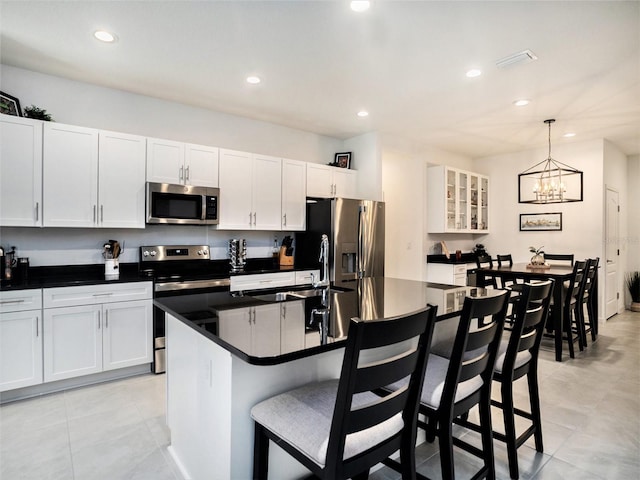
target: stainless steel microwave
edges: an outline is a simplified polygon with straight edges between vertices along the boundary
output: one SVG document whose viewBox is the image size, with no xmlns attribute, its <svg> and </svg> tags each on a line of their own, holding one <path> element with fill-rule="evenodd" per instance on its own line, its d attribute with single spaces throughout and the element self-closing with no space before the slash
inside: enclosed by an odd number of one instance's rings
<svg viewBox="0 0 640 480">
<path fill-rule="evenodd" d="M 219 188 L 147 182 L 146 189 L 146 224 L 175 224 L 198 225 L 211 225 L 218 224 Z"/>
</svg>

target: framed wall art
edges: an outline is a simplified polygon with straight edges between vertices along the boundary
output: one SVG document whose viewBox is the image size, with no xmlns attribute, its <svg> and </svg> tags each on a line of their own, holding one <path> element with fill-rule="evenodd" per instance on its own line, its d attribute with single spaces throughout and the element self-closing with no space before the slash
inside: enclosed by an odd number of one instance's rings
<svg viewBox="0 0 640 480">
<path fill-rule="evenodd" d="M 0 113 L 10 115 L 22 117 L 22 113 L 20 105 L 19 99 L 10 95 L 0 91 Z"/>
<path fill-rule="evenodd" d="M 351 156 L 351 152 L 344 152 L 342 153 L 337 153 L 335 154 L 335 158 L 334 165 L 341 168 L 345 168 L 349 169 L 350 167 Z"/>
<path fill-rule="evenodd" d="M 561 211 L 556 213 L 546 213 L 524 214 L 520 214 L 520 231 L 562 231 L 562 215 Z"/>
</svg>

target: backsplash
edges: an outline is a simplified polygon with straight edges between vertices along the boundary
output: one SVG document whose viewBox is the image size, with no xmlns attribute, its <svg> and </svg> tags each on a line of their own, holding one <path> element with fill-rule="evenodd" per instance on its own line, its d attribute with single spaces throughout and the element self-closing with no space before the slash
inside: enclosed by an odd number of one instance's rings
<svg viewBox="0 0 640 480">
<path fill-rule="evenodd" d="M 119 241 L 124 248 L 120 258 L 121 263 L 139 262 L 139 247 L 145 245 L 201 244 L 210 246 L 212 259 L 227 259 L 228 240 L 232 238 L 243 238 L 247 240 L 247 258 L 271 257 L 275 236 L 279 245 L 285 235 L 291 235 L 291 232 L 249 231 L 218 231 L 209 227 L 197 226 L 149 225 L 144 229 L 84 229 L 62 228 L 1 228 L 0 233 L 0 245 L 10 250 L 11 246 L 16 247 L 18 257 L 28 257 L 32 266 L 95 264 L 103 262 L 102 249 L 105 242 L 111 239 Z"/>
</svg>

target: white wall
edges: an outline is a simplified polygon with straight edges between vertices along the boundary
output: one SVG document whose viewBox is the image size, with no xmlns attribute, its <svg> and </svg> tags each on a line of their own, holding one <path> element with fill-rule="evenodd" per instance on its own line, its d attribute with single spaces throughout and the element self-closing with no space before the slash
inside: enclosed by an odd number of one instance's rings
<svg viewBox="0 0 640 480">
<path fill-rule="evenodd" d="M 351 168 L 358 171 L 358 198 L 381 201 L 382 197 L 381 155 L 378 134 L 375 132 L 365 134 L 351 138 L 344 141 L 344 151 L 349 151 L 352 153 Z"/>
<path fill-rule="evenodd" d="M 627 159 L 627 229 L 627 236 L 622 238 L 622 243 L 626 245 L 627 257 L 627 265 L 626 272 L 640 271 L 640 155 L 634 155 Z M 625 286 L 625 305 L 629 305 L 631 301 L 628 291 Z"/>
<path fill-rule="evenodd" d="M 23 107 L 34 104 L 50 113 L 57 122 L 247 151 L 326 164 L 333 161 L 335 153 L 346 149 L 341 140 L 240 117 L 56 77 L 7 66 L 0 65 L 0 89 L 19 98 Z M 227 258 L 226 247 L 229 238 L 247 238 L 249 257 L 271 256 L 274 234 L 280 240 L 287 232 L 220 232 L 208 227 L 162 226 L 148 226 L 145 230 L 116 229 L 3 228 L 0 232 L 0 245 L 7 247 L 15 245 L 18 249 L 18 255 L 29 257 L 32 266 L 95 263 L 101 262 L 101 247 L 107 239 L 115 239 L 126 244 L 122 262 L 136 262 L 138 258 L 138 247 L 143 245 L 172 244 L 209 244 L 214 258 Z M 356 161 L 365 168 L 370 155 L 357 150 Z M 366 142 L 355 142 L 358 148 L 368 149 Z"/>
<path fill-rule="evenodd" d="M 426 280 L 426 256 L 433 244 L 441 240 L 451 236 L 427 234 L 426 227 L 426 170 L 428 164 L 446 164 L 469 169 L 471 159 L 420 145 L 410 144 L 388 137 L 381 140 L 382 156 L 382 177 L 383 197 L 386 204 L 386 242 L 385 275 L 392 277 L 420 280 Z M 450 239 L 454 248 L 469 249 L 456 246 L 463 242 L 473 245 L 471 236 L 462 236 L 466 238 Z"/>
</svg>

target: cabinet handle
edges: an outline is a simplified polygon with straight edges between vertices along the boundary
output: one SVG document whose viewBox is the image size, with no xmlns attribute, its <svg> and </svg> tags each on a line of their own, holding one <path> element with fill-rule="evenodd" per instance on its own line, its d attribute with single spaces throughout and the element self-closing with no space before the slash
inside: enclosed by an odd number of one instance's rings
<svg viewBox="0 0 640 480">
<path fill-rule="evenodd" d="M 105 328 L 108 328 L 108 311 L 109 310 L 105 311 Z"/>
<path fill-rule="evenodd" d="M 255 226 L 257 225 L 257 221 L 256 219 L 257 215 L 254 211 L 253 216 L 253 225 Z"/>
<path fill-rule="evenodd" d="M 102 204 L 100 207 L 100 222 L 102 223 L 104 221 L 103 206 Z"/>
<path fill-rule="evenodd" d="M 39 202 L 36 202 L 35 211 L 35 220 L 36 222 L 39 221 Z"/>
<path fill-rule="evenodd" d="M 19 299 L 17 300 L 10 300 L 0 301 L 0 305 L 13 304 L 19 303 L 23 303 L 26 301 L 23 299 Z"/>
<path fill-rule="evenodd" d="M 179 170 L 179 180 L 183 180 L 184 174 L 184 168 L 182 165 Z"/>
<path fill-rule="evenodd" d="M 98 313 L 98 329 L 102 328 L 101 327 L 101 313 L 100 311 L 96 312 Z"/>
<path fill-rule="evenodd" d="M 40 317 L 36 316 L 36 337 L 39 337 L 39 318 Z"/>
<path fill-rule="evenodd" d="M 105 293 L 97 293 L 93 294 L 94 297 L 103 296 L 109 296 L 113 295 L 113 292 L 109 292 Z"/>
<path fill-rule="evenodd" d="M 96 205 L 93 205 L 93 223 L 96 223 Z"/>
<path fill-rule="evenodd" d="M 252 212 L 250 212 L 249 215 L 249 226 L 253 225 L 252 224 Z"/>
<path fill-rule="evenodd" d="M 190 166 L 187 166 L 185 170 L 185 181 L 190 179 Z"/>
<path fill-rule="evenodd" d="M 287 218 L 286 212 L 283 216 L 283 225 L 286 226 L 287 224 L 286 216 Z"/>
</svg>

